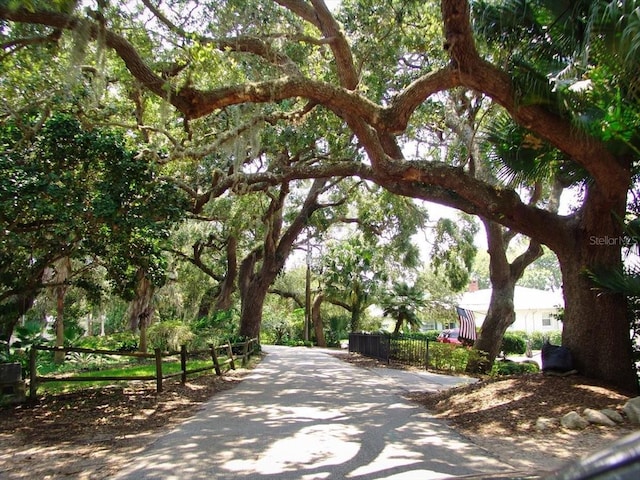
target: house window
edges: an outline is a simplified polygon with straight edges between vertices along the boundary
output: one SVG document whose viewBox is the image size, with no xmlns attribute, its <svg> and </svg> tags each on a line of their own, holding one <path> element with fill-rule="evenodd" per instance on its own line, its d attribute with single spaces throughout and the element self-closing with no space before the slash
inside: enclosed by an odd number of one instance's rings
<svg viewBox="0 0 640 480">
<path fill-rule="evenodd" d="M 437 326 L 435 322 L 431 321 L 427 321 L 429 322 L 424 322 L 422 325 L 422 331 L 437 330 Z"/>
<path fill-rule="evenodd" d="M 549 317 L 546 317 L 542 318 L 542 326 L 545 327 L 550 327 L 551 325 L 551 318 Z"/>
</svg>

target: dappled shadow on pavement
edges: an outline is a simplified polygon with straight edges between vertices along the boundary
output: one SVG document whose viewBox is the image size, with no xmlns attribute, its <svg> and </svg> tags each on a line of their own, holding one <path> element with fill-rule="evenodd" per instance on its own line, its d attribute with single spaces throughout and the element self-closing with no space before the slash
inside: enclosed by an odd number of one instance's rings
<svg viewBox="0 0 640 480">
<path fill-rule="evenodd" d="M 214 397 L 195 417 L 161 438 L 133 461 L 131 468 L 118 474 L 117 479 L 256 479 L 260 480 L 313 479 L 435 479 L 484 471 L 500 471 L 508 468 L 459 436 L 420 407 L 410 403 L 394 393 L 395 387 L 383 378 L 340 361 L 324 353 L 309 349 L 268 347 L 266 358 L 237 388 Z"/>
</svg>

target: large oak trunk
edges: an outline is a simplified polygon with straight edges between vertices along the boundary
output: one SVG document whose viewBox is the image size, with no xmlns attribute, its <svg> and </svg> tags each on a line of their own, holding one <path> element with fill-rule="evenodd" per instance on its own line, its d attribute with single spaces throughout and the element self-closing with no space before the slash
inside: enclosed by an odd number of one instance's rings
<svg viewBox="0 0 640 480">
<path fill-rule="evenodd" d="M 489 308 L 480 333 L 474 345 L 474 349 L 483 352 L 484 360 L 475 365 L 472 361 L 466 370 L 475 373 L 485 373 L 489 369 L 500 352 L 503 337 L 508 327 L 515 321 L 514 300 L 515 281 L 512 281 L 498 287 L 493 285 Z"/>
<path fill-rule="evenodd" d="M 280 195 L 273 197 L 267 213 L 264 218 L 268 228 L 263 245 L 252 252 L 241 262 L 238 277 L 238 283 L 241 299 L 240 335 L 251 338 L 259 337 L 262 320 L 262 310 L 267 293 L 270 286 L 284 266 L 293 244 L 297 237 L 307 224 L 314 211 L 322 207 L 316 202 L 326 183 L 327 179 L 315 179 L 308 193 L 302 208 L 285 232 L 282 234 L 284 203 L 289 191 L 288 185 L 281 186 Z"/>
<path fill-rule="evenodd" d="M 313 303 L 311 312 L 312 322 L 314 327 L 316 339 L 317 346 L 322 347 L 327 347 L 321 314 L 321 305 L 324 299 L 323 293 L 319 293 L 316 297 Z"/>
<path fill-rule="evenodd" d="M 514 323 L 515 317 L 514 296 L 516 283 L 522 276 L 525 269 L 543 253 L 540 244 L 534 240 L 530 240 L 527 250 L 518 256 L 510 264 L 507 256 L 507 252 L 510 241 L 514 236 L 514 232 L 506 230 L 499 224 L 483 217 L 483 221 L 487 235 L 488 251 L 490 255 L 490 276 L 492 291 L 489 308 L 480 333 L 474 345 L 474 349 L 482 352 L 482 356 L 469 361 L 466 370 L 470 373 L 485 373 L 490 370 L 493 363 L 500 351 L 504 335 L 508 327 Z"/>
<path fill-rule="evenodd" d="M 581 249 L 572 249 L 559 256 L 564 285 L 563 289 L 566 307 L 564 312 L 562 342 L 572 353 L 575 368 L 581 373 L 590 377 L 599 379 L 630 392 L 638 392 L 638 379 L 633 366 L 632 349 L 630 338 L 630 324 L 627 314 L 626 299 L 621 295 L 597 291 L 586 274 L 590 266 L 603 265 L 601 261 L 604 252 L 593 251 L 608 248 L 584 245 Z M 614 251 L 608 255 L 617 256 Z M 616 263 L 612 257 L 611 266 Z"/>
<path fill-rule="evenodd" d="M 239 335 L 249 338 L 259 338 L 262 321 L 262 312 L 265 300 L 271 281 L 267 281 L 257 276 L 251 280 L 241 292 L 242 297 L 241 306 L 241 314 Z"/>
<path fill-rule="evenodd" d="M 624 216 L 626 201 L 626 188 L 611 189 L 604 193 L 597 185 L 591 185 L 588 189 L 583 208 L 561 237 L 562 243 L 555 247 L 562 273 L 565 307 L 562 342 L 572 353 L 575 368 L 584 375 L 601 380 L 629 392 L 638 392 L 638 378 L 633 363 L 631 337 L 626 298 L 620 295 L 597 290 L 587 274 L 605 270 L 622 270 L 621 252 L 623 231 L 620 219 Z"/>
</svg>

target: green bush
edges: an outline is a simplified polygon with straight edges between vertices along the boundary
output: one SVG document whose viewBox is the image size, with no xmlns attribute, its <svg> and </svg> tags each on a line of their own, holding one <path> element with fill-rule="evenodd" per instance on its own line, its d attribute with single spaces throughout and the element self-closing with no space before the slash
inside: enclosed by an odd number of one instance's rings
<svg viewBox="0 0 640 480">
<path fill-rule="evenodd" d="M 525 337 L 517 333 L 506 332 L 503 338 L 501 349 L 505 355 L 513 354 L 520 355 L 524 354 L 526 351 L 526 342 Z"/>
<path fill-rule="evenodd" d="M 148 328 L 147 335 L 149 344 L 153 349 L 158 348 L 163 351 L 176 351 L 180 349 L 181 345 L 187 345 L 193 340 L 195 336 L 188 326 L 179 320 L 170 320 L 157 323 Z"/>
<path fill-rule="evenodd" d="M 469 354 L 468 348 L 458 347 L 456 345 L 434 342 L 429 342 L 428 347 L 429 352 L 428 359 L 428 367 L 429 367 L 439 370 L 445 370 L 458 372 L 462 372 L 465 370 Z"/>
<path fill-rule="evenodd" d="M 441 332 L 440 330 L 429 330 L 425 332 L 422 333 L 429 342 L 435 342 Z"/>
<path fill-rule="evenodd" d="M 191 322 L 189 327 L 195 336 L 191 343 L 191 348 L 200 350 L 206 348 L 209 344 L 219 345 L 224 343 L 237 332 L 237 322 L 236 320 L 237 312 L 233 309 L 214 312 L 206 317 L 202 317 Z"/>
<path fill-rule="evenodd" d="M 532 349 L 535 350 L 541 350 L 543 345 L 546 340 L 555 345 L 561 345 L 562 341 L 562 333 L 557 331 L 549 332 L 541 332 L 537 331 L 539 332 L 534 332 L 528 335 L 528 339 L 530 340 Z"/>
<path fill-rule="evenodd" d="M 540 371 L 539 367 L 536 363 L 504 361 L 495 361 L 489 376 L 495 377 L 497 376 L 520 375 L 530 373 L 536 373 Z"/>
<path fill-rule="evenodd" d="M 349 327 L 350 317 L 345 315 L 333 315 L 328 318 L 329 329 L 325 333 L 325 337 L 328 347 L 340 347 L 340 341 L 343 339 L 348 338 L 349 334 L 348 329 Z"/>
<path fill-rule="evenodd" d="M 436 333 L 435 337 L 434 337 L 427 332 L 408 332 L 404 333 L 401 333 L 399 336 L 404 339 L 419 340 L 428 340 L 435 341 L 439 332 Z"/>
<path fill-rule="evenodd" d="M 83 337 L 76 342 L 74 346 L 99 350 L 135 351 L 138 349 L 138 336 L 132 332 L 121 332 L 105 336 L 97 336 Z"/>
</svg>

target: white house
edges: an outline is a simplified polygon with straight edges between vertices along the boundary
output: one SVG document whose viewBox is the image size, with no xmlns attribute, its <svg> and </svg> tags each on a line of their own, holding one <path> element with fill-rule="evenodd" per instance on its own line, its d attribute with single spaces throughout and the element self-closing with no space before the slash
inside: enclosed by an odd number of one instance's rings
<svg viewBox="0 0 640 480">
<path fill-rule="evenodd" d="M 545 332 L 561 331 L 562 325 L 554 315 L 564 306 L 564 300 L 561 292 L 555 292 L 515 286 L 514 307 L 516 317 L 515 321 L 508 329 L 529 332 Z M 473 291 L 469 291 L 463 294 L 458 306 L 474 312 L 477 327 L 481 326 L 488 310 L 492 289 L 480 289 Z"/>
</svg>

